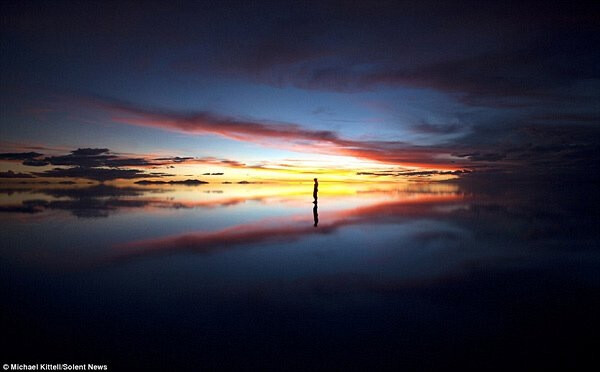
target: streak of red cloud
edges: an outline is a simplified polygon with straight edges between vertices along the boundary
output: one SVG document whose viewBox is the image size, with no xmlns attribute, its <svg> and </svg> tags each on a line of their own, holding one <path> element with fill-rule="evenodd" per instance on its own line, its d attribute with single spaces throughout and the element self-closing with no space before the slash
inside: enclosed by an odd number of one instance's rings
<svg viewBox="0 0 600 372">
<path fill-rule="evenodd" d="M 96 98 L 87 103 L 111 113 L 115 121 L 133 125 L 157 128 L 172 131 L 197 134 L 211 134 L 239 141 L 256 143 L 269 146 L 274 146 L 301 152 L 348 156 L 390 164 L 453 169 L 458 168 L 446 158 L 454 150 L 441 147 L 428 147 L 416 146 L 397 141 L 365 141 L 345 139 L 330 131 L 305 129 L 301 125 L 286 123 L 274 123 L 240 119 L 216 115 L 209 112 L 199 112 L 185 113 L 166 110 L 152 109 L 113 99 Z"/>
</svg>

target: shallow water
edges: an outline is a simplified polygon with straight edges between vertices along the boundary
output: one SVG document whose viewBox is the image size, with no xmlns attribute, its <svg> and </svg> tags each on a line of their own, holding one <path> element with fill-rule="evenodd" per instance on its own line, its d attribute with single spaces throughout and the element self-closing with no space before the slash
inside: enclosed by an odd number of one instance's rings
<svg viewBox="0 0 600 372">
<path fill-rule="evenodd" d="M 273 184 L 177 186 L 122 186 L 10 185 L 0 189 L 2 308 L 2 330 L 9 343 L 7 354 L 16 361 L 105 362 L 111 367 L 284 368 L 412 367 L 416 368 L 528 366 L 553 365 L 576 366 L 589 358 L 590 345 L 578 335 L 597 331 L 600 289 L 597 204 L 586 193 L 526 185 L 482 188 L 449 183 L 417 184 L 355 184 L 321 183 L 316 211 L 310 184 Z"/>
</svg>

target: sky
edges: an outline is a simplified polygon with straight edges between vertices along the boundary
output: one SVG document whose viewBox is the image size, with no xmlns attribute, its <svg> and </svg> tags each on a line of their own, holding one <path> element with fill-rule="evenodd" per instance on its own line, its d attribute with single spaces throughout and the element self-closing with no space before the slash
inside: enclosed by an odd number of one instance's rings
<svg viewBox="0 0 600 372">
<path fill-rule="evenodd" d="M 199 179 L 207 182 L 300 180 L 351 181 L 393 181 L 506 176 L 535 177 L 557 176 L 575 183 L 597 177 L 600 160 L 600 42 L 600 5 L 589 2 L 369 1 L 332 1 L 78 2 L 5 1 L 1 3 L 0 178 L 5 182 L 84 182 L 112 182 Z"/>
</svg>

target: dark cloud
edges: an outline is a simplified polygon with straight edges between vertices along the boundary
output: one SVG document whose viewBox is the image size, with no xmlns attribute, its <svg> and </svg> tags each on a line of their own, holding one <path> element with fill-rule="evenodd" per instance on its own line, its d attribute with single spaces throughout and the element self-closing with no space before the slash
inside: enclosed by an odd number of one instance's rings
<svg viewBox="0 0 600 372">
<path fill-rule="evenodd" d="M 181 163 L 192 160 L 195 158 L 193 157 L 182 157 L 177 156 L 173 157 L 167 157 L 157 158 L 154 160 L 159 161 L 166 161 L 176 163 Z"/>
<path fill-rule="evenodd" d="M 39 167 L 49 165 L 50 163 L 49 161 L 36 159 L 27 159 L 22 162 L 23 165 L 30 166 Z"/>
<path fill-rule="evenodd" d="M 42 158 L 43 154 L 35 152 L 24 152 L 22 153 L 4 153 L 0 154 L 0 160 L 17 161 L 22 161 L 22 164 L 28 166 L 32 166 L 36 167 L 41 166 L 45 166 L 49 164 L 47 160 Z"/>
<path fill-rule="evenodd" d="M 559 113 L 555 113 L 553 114 L 548 114 L 540 115 L 532 117 L 532 119 L 544 122 L 574 123 L 580 124 L 583 123 L 589 123 L 591 124 L 596 123 L 600 123 L 600 114 L 581 114 L 573 113 L 569 114 Z"/>
<path fill-rule="evenodd" d="M 597 93 L 569 91 L 574 84 L 600 78 L 597 67 L 600 61 L 596 51 L 598 44 L 598 6 L 584 3 L 548 3 L 533 1 L 512 2 L 508 4 L 462 1 L 444 4 L 434 1 L 423 1 L 418 3 L 384 2 L 373 4 L 326 2 L 308 7 L 286 4 L 287 11 L 271 4 L 265 6 L 264 14 L 240 9 L 232 9 L 233 20 L 242 14 L 247 16 L 243 23 L 222 40 L 228 48 L 218 49 L 207 60 L 201 52 L 188 51 L 188 55 L 171 65 L 180 72 L 206 72 L 212 69 L 227 74 L 236 74 L 278 86 L 292 85 L 305 89 L 352 92 L 377 89 L 381 86 L 405 86 L 433 89 L 457 95 L 463 102 L 474 105 L 519 106 L 548 101 L 552 98 L 576 100 L 598 98 Z M 234 42 L 233 36 L 254 26 L 252 35 L 244 35 L 244 45 Z"/>
<path fill-rule="evenodd" d="M 112 153 L 106 148 L 79 148 L 65 155 L 45 156 L 38 152 L 16 153 L 5 153 L 0 155 L 0 159 L 7 160 L 23 160 L 22 165 L 38 167 L 49 165 L 62 166 L 53 169 L 29 174 L 27 178 L 35 177 L 81 178 L 99 181 L 106 181 L 118 179 L 132 179 L 148 177 L 166 177 L 171 175 L 166 173 L 158 172 L 148 172 L 138 169 L 132 169 L 127 167 L 155 167 L 162 166 L 194 160 L 194 157 L 165 157 L 153 159 L 149 159 L 142 157 L 127 157 Z M 10 171 L 3 176 L 7 178 L 15 174 Z"/>
<path fill-rule="evenodd" d="M 151 166 L 162 165 L 147 160 L 143 158 L 117 158 L 115 159 L 109 159 L 105 161 L 105 166 L 110 167 L 117 167 L 138 166 Z"/>
<path fill-rule="evenodd" d="M 484 163 L 494 164 L 505 172 L 527 174 L 533 177 L 548 174 L 563 175 L 568 182 L 567 175 L 571 176 L 577 173 L 589 177 L 597 177 L 600 161 L 600 129 L 593 125 L 579 124 L 564 125 L 562 124 L 546 125 L 522 123 L 509 130 L 503 130 L 488 133 L 477 130 L 472 134 L 474 138 L 466 137 L 463 142 L 474 144 L 468 146 L 475 151 L 457 152 L 452 155 L 458 157 L 467 158 L 475 163 Z M 469 167 L 482 173 L 483 169 L 478 169 L 473 164 Z M 488 145 L 487 141 L 491 135 L 493 142 Z"/>
<path fill-rule="evenodd" d="M 597 56 L 590 55 L 591 60 L 573 62 L 572 53 L 577 53 L 576 47 L 586 48 L 580 45 L 575 46 L 569 45 L 570 40 L 562 40 L 560 46 L 545 42 L 523 50 L 494 52 L 426 65 L 412 69 L 385 70 L 369 74 L 347 77 L 354 80 L 358 86 L 368 87 L 379 84 L 403 85 L 433 89 L 446 92 L 464 94 L 460 99 L 465 103 L 476 105 L 524 105 L 542 102 L 552 99 L 567 99 L 573 101 L 586 98 L 583 93 L 571 94 L 560 91 L 561 87 L 567 89 L 576 82 L 600 78 L 600 74 L 594 66 L 600 62 Z"/>
<path fill-rule="evenodd" d="M 145 166 L 160 165 L 166 162 L 180 162 L 184 160 L 178 157 L 159 159 L 163 162 L 156 162 L 142 158 L 133 158 L 125 157 L 110 153 L 110 150 L 106 148 L 79 148 L 66 155 L 50 156 L 43 157 L 44 155 L 36 152 L 16 153 L 8 153 L 0 154 L 0 160 L 22 160 L 22 165 L 38 167 L 49 165 L 64 166 L 73 166 L 85 168 L 104 167 L 109 167 L 114 168 L 132 166 Z M 185 159 L 192 159 L 190 158 L 182 158 Z"/>
<path fill-rule="evenodd" d="M 356 175 L 381 176 L 391 176 L 402 177 L 400 176 L 409 177 L 427 177 L 435 175 L 455 175 L 457 176 L 472 172 L 469 170 L 460 170 L 448 171 L 432 170 L 420 171 L 398 170 L 400 171 L 392 170 L 386 170 L 388 171 L 365 172 L 357 172 Z"/>
<path fill-rule="evenodd" d="M 8 153 L 0 154 L 0 160 L 21 161 L 23 165 L 38 167 L 50 165 L 61 166 L 50 170 L 33 173 L 26 178 L 37 177 L 55 177 L 84 178 L 99 181 L 107 181 L 117 179 L 130 179 L 150 177 L 168 177 L 172 174 L 160 172 L 149 172 L 139 169 L 132 169 L 128 167 L 148 167 L 152 169 L 163 167 L 174 168 L 174 164 L 187 162 L 200 164 L 221 165 L 244 168 L 245 164 L 234 160 L 209 157 L 198 158 L 192 157 L 169 156 L 163 157 L 130 157 L 112 153 L 108 148 L 80 148 L 63 155 L 45 156 L 38 152 L 16 153 Z M 10 171 L 2 177 L 7 178 L 19 178 L 11 176 L 16 174 Z M 224 175 L 222 172 L 209 173 L 205 175 Z"/>
<path fill-rule="evenodd" d="M 363 171 L 362 172 L 358 172 L 355 174 L 360 175 L 379 176 L 387 176 L 394 175 L 395 171 L 379 171 L 375 172 Z"/>
<path fill-rule="evenodd" d="M 22 153 L 1 153 L 0 156 L 0 160 L 27 160 L 36 158 L 41 156 L 44 155 L 36 152 L 24 152 Z"/>
<path fill-rule="evenodd" d="M 132 179 L 148 177 L 148 174 L 143 171 L 135 169 L 125 169 L 115 168 L 109 169 L 105 168 L 83 167 L 74 167 L 70 168 L 54 168 L 54 169 L 42 172 L 34 172 L 33 174 L 38 177 L 67 178 L 79 178 L 95 180 L 101 182 L 119 179 Z M 168 175 L 166 174 L 156 174 L 155 176 Z"/>
<path fill-rule="evenodd" d="M 33 175 L 26 173 L 14 172 L 10 170 L 9 170 L 5 172 L 0 172 L 0 178 L 33 178 Z"/>
<path fill-rule="evenodd" d="M 122 157 L 110 153 L 109 149 L 101 148 L 97 149 L 91 148 L 87 148 L 83 149 L 72 150 L 70 154 L 59 156 L 54 156 L 46 157 L 44 160 L 53 165 L 70 166 L 74 166 L 87 168 L 98 167 L 114 167 L 112 168 L 131 166 L 145 166 L 158 165 L 161 163 L 155 163 L 142 158 L 132 158 Z"/>
<path fill-rule="evenodd" d="M 144 185 L 178 185 L 195 186 L 204 184 L 208 184 L 208 182 L 199 180 L 192 179 L 188 179 L 186 180 L 177 181 L 147 180 L 142 180 L 134 182 L 137 184 Z"/>
<path fill-rule="evenodd" d="M 398 176 L 421 176 L 442 175 L 461 175 L 466 173 L 470 173 L 472 171 L 466 170 L 443 171 L 437 171 L 433 170 L 435 171 L 401 171 L 396 173 L 395 175 Z"/>
<path fill-rule="evenodd" d="M 459 157 L 468 158 L 469 160 L 478 161 L 498 161 L 506 158 L 506 154 L 500 153 L 496 153 L 488 152 L 490 153 L 485 153 L 474 152 L 474 153 L 461 154 L 457 154 L 455 155 Z"/>
<path fill-rule="evenodd" d="M 72 155 L 77 156 L 94 156 L 102 154 L 105 154 L 109 152 L 109 149 L 105 148 L 79 148 L 79 149 L 72 151 Z"/>
<path fill-rule="evenodd" d="M 10 196 L 16 193 L 25 193 L 31 191 L 31 188 L 29 187 L 7 187 L 5 188 L 0 188 L 0 194 L 5 194 L 9 196 Z"/>
<path fill-rule="evenodd" d="M 326 1 L 308 5 L 294 2 L 262 2 L 258 4 L 230 3 L 205 5 L 199 4 L 178 4 L 147 7 L 139 5 L 99 5 L 67 4 L 31 8 L 31 4 L 6 6 L 6 21 L 2 25 L 4 31 L 26 36 L 31 50 L 52 50 L 61 46 L 86 61 L 101 56 L 109 60 L 116 57 L 135 68 L 163 57 L 176 72 L 237 75 L 279 86 L 289 84 L 308 89 L 351 91 L 374 89 L 381 85 L 398 85 L 428 88 L 465 95 L 465 100 L 477 104 L 492 104 L 490 97 L 543 97 L 578 81 L 598 78 L 597 34 L 598 28 L 598 4 L 579 2 L 548 3 L 536 1 L 524 1 L 504 3 L 464 1 L 442 4 L 438 1 L 423 1 L 416 3 L 379 1 L 375 3 Z M 87 43 L 77 48 L 71 40 L 78 37 Z"/>
</svg>

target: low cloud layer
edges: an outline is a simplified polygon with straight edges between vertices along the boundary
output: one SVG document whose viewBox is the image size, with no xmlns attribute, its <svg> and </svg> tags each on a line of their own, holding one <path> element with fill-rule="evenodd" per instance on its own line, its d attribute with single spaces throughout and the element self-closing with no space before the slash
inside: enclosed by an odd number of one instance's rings
<svg viewBox="0 0 600 372">
<path fill-rule="evenodd" d="M 0 172 L 0 178 L 33 178 L 33 175 L 26 173 L 14 172 L 10 170 L 5 172 Z"/>
<path fill-rule="evenodd" d="M 468 170 L 440 171 L 436 170 L 417 171 L 411 170 L 385 170 L 383 171 L 375 171 L 371 172 L 367 171 L 361 172 L 357 172 L 357 175 L 362 176 L 393 176 L 397 177 L 401 176 L 406 177 L 425 177 L 441 175 L 449 175 L 458 176 L 472 172 Z"/>
<path fill-rule="evenodd" d="M 157 172 L 148 172 L 144 170 L 127 168 L 124 167 L 153 166 L 164 165 L 165 162 L 156 162 L 143 158 L 133 158 L 120 156 L 112 153 L 106 148 L 79 148 L 65 155 L 53 156 L 45 156 L 40 153 L 31 152 L 19 153 L 0 153 L 0 159 L 10 161 L 22 161 L 22 165 L 33 167 L 48 166 L 46 165 L 62 166 L 47 170 L 28 173 L 17 173 L 10 171 L 2 173 L 2 178 L 68 178 L 93 180 L 103 182 L 118 179 L 132 179 L 150 177 L 160 177 L 171 176 L 167 173 Z"/>
</svg>

